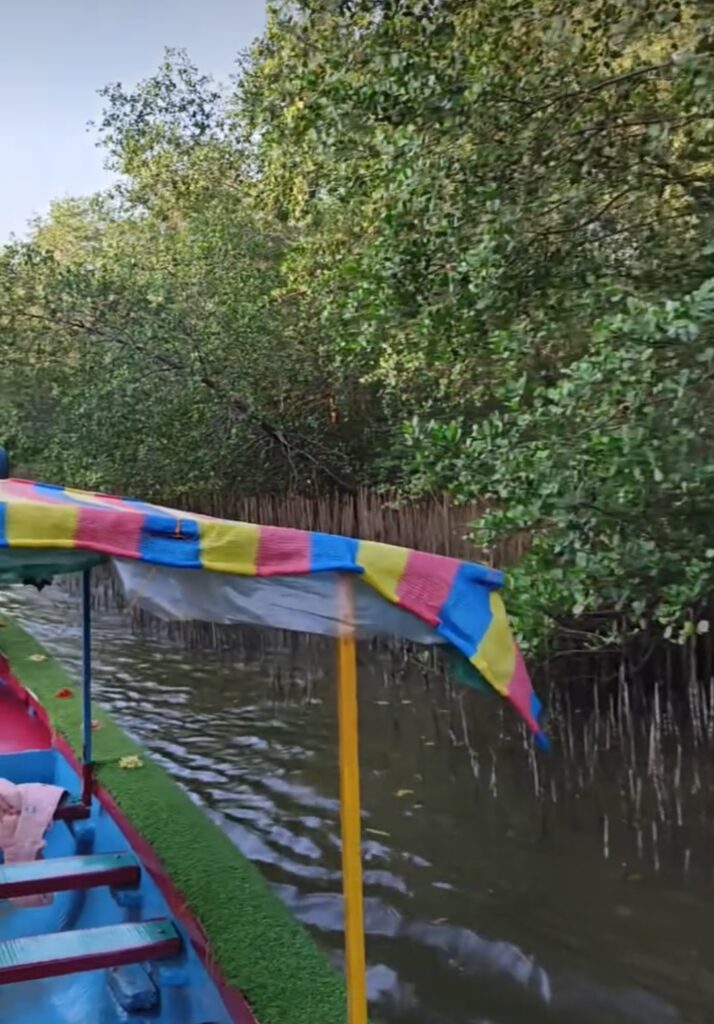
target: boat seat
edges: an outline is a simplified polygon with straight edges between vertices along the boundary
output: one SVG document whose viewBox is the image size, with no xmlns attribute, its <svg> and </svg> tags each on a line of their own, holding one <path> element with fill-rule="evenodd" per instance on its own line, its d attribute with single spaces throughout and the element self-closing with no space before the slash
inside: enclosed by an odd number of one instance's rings
<svg viewBox="0 0 714 1024">
<path fill-rule="evenodd" d="M 6 899 L 72 890 L 83 890 L 104 886 L 119 888 L 136 886 L 140 878 L 140 868 L 135 856 L 127 853 L 119 853 L 44 859 L 28 862 L 0 865 L 0 899 Z"/>
<path fill-rule="evenodd" d="M 126 923 L 81 930 L 61 932 L 13 939 L 0 942 L 0 985 L 41 979 L 76 973 L 120 966 L 150 960 L 169 958 L 179 954 L 182 947 L 181 939 L 173 923 L 165 918 L 141 923 Z"/>
</svg>

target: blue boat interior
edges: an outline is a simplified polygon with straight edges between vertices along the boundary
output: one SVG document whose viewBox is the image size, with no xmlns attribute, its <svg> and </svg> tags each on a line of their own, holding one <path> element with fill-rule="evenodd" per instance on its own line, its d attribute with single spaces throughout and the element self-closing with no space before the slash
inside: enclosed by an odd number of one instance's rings
<svg viewBox="0 0 714 1024">
<path fill-rule="evenodd" d="M 46 834 L 42 859 L 28 864 L 0 866 L 0 1024 L 176 1024 L 229 1024 L 231 1018 L 214 983 L 180 925 L 172 916 L 162 893 L 138 858 L 115 821 L 96 799 L 92 800 L 89 816 L 81 820 L 55 820 Z M 57 785 L 76 795 L 81 787 L 78 775 L 58 750 L 47 750 L 0 754 L 0 776 L 15 783 L 41 782 Z M 16 905 L 17 897 L 53 892 L 51 904 L 35 907 Z"/>
</svg>

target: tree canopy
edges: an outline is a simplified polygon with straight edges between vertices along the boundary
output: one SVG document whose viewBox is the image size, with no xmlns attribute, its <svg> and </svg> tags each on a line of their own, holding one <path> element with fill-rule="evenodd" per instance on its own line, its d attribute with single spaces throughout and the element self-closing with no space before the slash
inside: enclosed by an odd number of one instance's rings
<svg viewBox="0 0 714 1024">
<path fill-rule="evenodd" d="M 711 401 L 714 366 L 714 33 L 709 2 L 677 0 L 295 0 L 269 4 L 268 26 L 228 83 L 217 84 L 172 51 L 154 76 L 133 90 L 107 85 L 97 134 L 122 181 L 110 194 L 57 204 L 25 241 L 7 245 L 0 256 L 0 336 L 5 381 L 0 407 L 4 433 L 25 462 L 44 474 L 166 498 L 200 487 L 267 490 L 396 485 L 409 496 L 446 495 L 456 502 L 480 498 L 488 509 L 474 530 L 491 545 L 519 532 L 530 535 L 528 554 L 510 575 L 520 630 L 534 641 L 556 625 L 580 632 L 586 645 L 612 641 L 616 629 L 691 630 L 714 589 L 714 543 L 706 519 L 714 498 Z"/>
</svg>

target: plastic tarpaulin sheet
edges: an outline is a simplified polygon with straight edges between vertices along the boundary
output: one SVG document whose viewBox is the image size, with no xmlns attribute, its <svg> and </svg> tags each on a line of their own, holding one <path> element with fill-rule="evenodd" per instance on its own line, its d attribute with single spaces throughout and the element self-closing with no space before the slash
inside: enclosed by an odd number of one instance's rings
<svg viewBox="0 0 714 1024">
<path fill-rule="evenodd" d="M 297 615 L 310 631 L 330 633 L 329 620 L 340 623 L 334 583 L 340 574 L 352 574 L 364 626 L 382 618 L 384 630 L 406 638 L 433 642 L 432 633 L 461 653 L 494 689 L 512 703 L 536 735 L 543 740 L 539 724 L 540 704 L 531 686 L 526 666 L 513 636 L 501 596 L 502 574 L 486 566 L 380 543 L 329 534 L 228 521 L 116 497 L 26 481 L 0 479 L 0 549 L 90 552 L 121 561 L 120 571 L 142 601 L 154 601 L 154 611 L 175 614 L 183 599 L 202 617 L 216 622 L 229 613 L 232 621 L 255 622 L 285 628 L 300 628 Z M 155 580 L 160 571 L 172 570 L 159 587 L 139 593 L 141 581 L 125 565 L 156 567 Z M 376 614 L 375 595 L 390 607 Z"/>
<path fill-rule="evenodd" d="M 327 572 L 307 576 L 241 577 L 219 573 L 154 567 L 143 563 L 117 559 L 114 563 L 128 602 L 164 619 L 209 622 L 225 625 L 245 624 L 338 637 L 344 627 L 352 628 L 358 637 L 364 638 L 381 636 L 398 637 L 420 644 L 444 644 L 445 640 L 431 627 L 383 598 L 358 577 L 353 580 L 352 618 L 344 623 L 340 616 L 341 582 L 352 579 L 346 574 Z"/>
</svg>

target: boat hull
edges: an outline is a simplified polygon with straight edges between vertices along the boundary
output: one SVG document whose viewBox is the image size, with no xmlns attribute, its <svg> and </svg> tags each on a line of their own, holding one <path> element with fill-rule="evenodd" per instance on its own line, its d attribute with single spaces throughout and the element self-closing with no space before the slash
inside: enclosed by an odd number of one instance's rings
<svg viewBox="0 0 714 1024">
<path fill-rule="evenodd" d="M 55 890 L 48 905 L 26 907 L 14 896 L 39 888 L 31 866 L 14 868 L 14 888 L 5 885 L 0 903 L 0 1022 L 31 1024 L 144 1024 L 148 1019 L 154 1024 L 256 1024 L 243 996 L 226 985 L 211 958 L 206 938 L 151 847 L 124 816 L 110 794 L 97 786 L 86 817 L 70 814 L 55 820 L 45 835 L 44 860 L 59 865 L 53 881 L 44 885 Z M 81 772 L 68 743 L 54 733 L 48 715 L 35 697 L 14 678 L 7 663 L 0 663 L 0 776 L 17 785 L 37 782 L 60 787 L 73 797 L 81 792 Z M 103 855 L 120 855 L 137 863 L 137 874 L 99 874 L 86 869 L 87 862 L 99 863 Z M 163 921 L 169 933 L 152 942 L 151 928 Z M 72 864 L 72 874 L 62 876 L 64 864 Z"/>
<path fill-rule="evenodd" d="M 114 822 L 124 839 L 124 848 L 132 850 L 157 888 L 169 913 L 219 994 L 229 1019 L 244 1024 L 330 1024 L 347 1019 L 345 980 L 216 819 L 211 816 L 97 704 L 91 713 L 97 728 L 93 735 L 96 771 L 92 812 Z M 0 690 L 11 689 L 47 730 L 43 735 L 36 729 L 37 743 L 49 745 L 71 770 L 72 794 L 79 794 L 80 769 L 77 759 L 82 748 L 82 690 L 74 680 L 38 642 L 5 612 L 0 618 Z M 61 808 L 65 820 L 81 831 L 81 806 L 74 803 Z M 192 1019 L 190 1024 L 211 1024 L 212 1017 Z M 133 1024 L 157 1024 L 153 1016 Z M 4 1023 L 0 986 L 0 1024 Z M 84 1024 L 84 1019 L 73 1017 L 73 1024 Z M 126 761 L 141 767 L 126 769 Z M 140 705 L 132 712 L 140 719 Z"/>
</svg>

